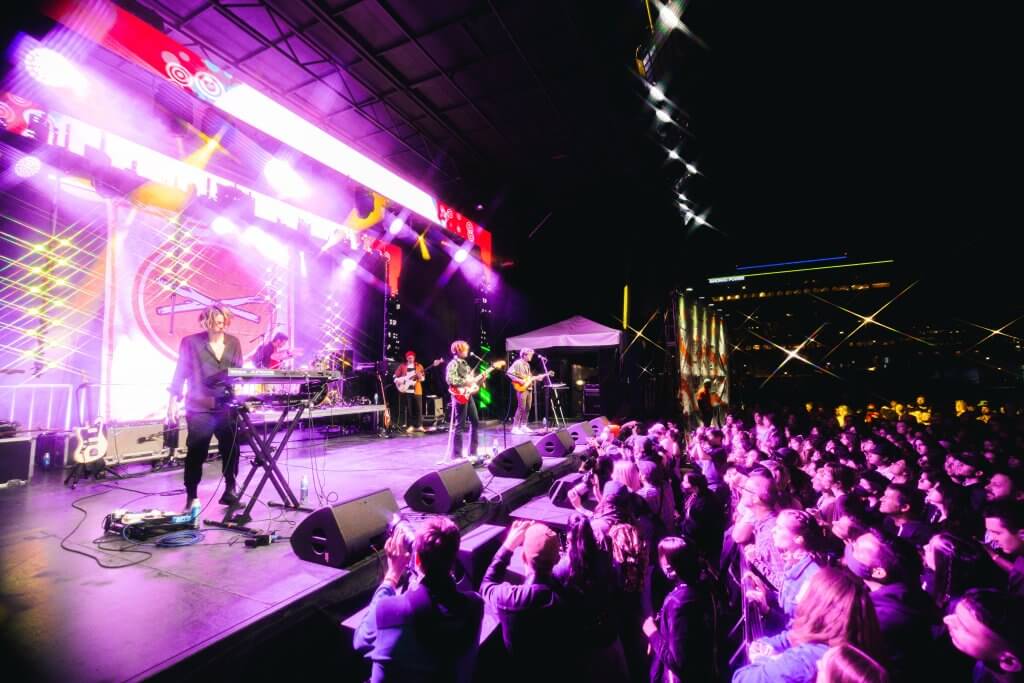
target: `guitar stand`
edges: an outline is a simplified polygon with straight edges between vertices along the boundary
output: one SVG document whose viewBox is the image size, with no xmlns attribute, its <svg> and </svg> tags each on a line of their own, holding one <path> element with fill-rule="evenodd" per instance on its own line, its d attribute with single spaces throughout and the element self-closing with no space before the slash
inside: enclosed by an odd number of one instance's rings
<svg viewBox="0 0 1024 683">
<path fill-rule="evenodd" d="M 545 413 L 551 408 L 554 418 L 554 427 L 557 428 L 566 426 L 566 420 L 561 405 L 557 390 L 551 387 L 553 383 L 550 373 L 545 378 L 545 390 L 547 401 L 545 408 Z M 540 357 L 541 364 L 545 373 L 549 372 L 545 357 Z"/>
<path fill-rule="evenodd" d="M 252 520 L 251 513 L 268 479 L 283 502 L 268 502 L 267 506 L 311 512 L 311 508 L 302 506 L 278 467 L 277 463 L 309 403 L 305 401 L 297 406 L 286 405 L 268 433 L 264 430 L 257 430 L 252 422 L 248 407 L 244 404 L 232 406 L 239 422 L 238 430 L 253 452 L 252 466 L 237 495 L 241 500 L 258 471 L 262 470 L 262 476 L 244 509 L 236 515 L 234 506 L 229 508 L 221 522 L 206 522 L 211 525 L 226 528 L 239 529 Z M 284 430 L 280 443 L 274 446 L 274 439 Z M 296 413 L 288 417 L 293 408 Z"/>
<path fill-rule="evenodd" d="M 105 460 L 101 459 L 95 462 L 99 463 L 98 467 L 93 463 L 76 463 L 70 468 L 70 472 L 63 482 L 65 486 L 76 489 L 79 482 L 82 478 L 88 478 L 90 475 L 95 480 L 104 474 L 109 474 L 118 479 L 124 478 L 123 476 L 106 464 Z"/>
</svg>

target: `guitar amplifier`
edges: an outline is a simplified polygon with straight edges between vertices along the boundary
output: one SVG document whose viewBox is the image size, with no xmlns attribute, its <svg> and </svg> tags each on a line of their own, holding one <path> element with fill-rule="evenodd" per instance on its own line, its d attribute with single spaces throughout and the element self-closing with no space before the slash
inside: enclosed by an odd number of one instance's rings
<svg viewBox="0 0 1024 683">
<path fill-rule="evenodd" d="M 27 437 L 0 438 L 0 485 L 15 480 L 30 481 L 33 473 L 36 441 L 33 437 Z"/>
<path fill-rule="evenodd" d="M 150 422 L 111 424 L 107 426 L 108 447 L 105 459 L 108 465 L 114 465 L 131 462 L 157 460 L 171 455 L 164 447 L 164 421 L 148 421 Z M 176 455 L 184 458 L 188 431 L 183 419 L 179 431 Z M 216 451 L 217 440 L 212 437 L 210 451 Z"/>
</svg>

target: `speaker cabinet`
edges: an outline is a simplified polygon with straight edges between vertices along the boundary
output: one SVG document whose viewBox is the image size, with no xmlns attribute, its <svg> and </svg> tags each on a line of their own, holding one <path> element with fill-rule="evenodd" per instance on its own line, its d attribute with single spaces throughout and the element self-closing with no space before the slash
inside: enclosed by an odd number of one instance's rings
<svg viewBox="0 0 1024 683">
<path fill-rule="evenodd" d="M 418 512 L 445 514 L 453 511 L 465 503 L 477 500 L 482 493 L 483 485 L 471 463 L 464 461 L 422 476 L 409 487 L 404 496 L 405 503 L 412 509 Z"/>
<path fill-rule="evenodd" d="M 321 508 L 309 514 L 293 531 L 290 541 L 296 556 L 303 560 L 338 568 L 349 565 L 369 555 L 373 546 L 383 547 L 388 525 L 398 508 L 394 495 L 389 489 L 383 489 L 363 496 L 331 506 Z"/>
<path fill-rule="evenodd" d="M 600 416 L 589 420 L 590 427 L 596 436 L 609 424 L 608 418 L 604 416 Z"/>
<path fill-rule="evenodd" d="M 568 492 L 584 480 L 584 473 L 576 473 L 567 475 L 553 482 L 548 492 L 548 496 L 552 504 L 558 507 L 571 509 L 573 507 L 568 498 Z"/>
<path fill-rule="evenodd" d="M 586 440 L 595 436 L 592 425 L 588 422 L 581 422 L 570 426 L 567 429 L 575 445 L 579 446 L 586 445 Z"/>
<path fill-rule="evenodd" d="M 501 452 L 493 458 L 488 466 L 488 470 L 496 476 L 525 479 L 532 473 L 541 469 L 542 462 L 540 454 L 535 444 L 531 441 L 527 441 Z"/>
<path fill-rule="evenodd" d="M 33 437 L 19 436 L 0 439 L 0 484 L 13 480 L 30 481 L 33 475 L 36 441 Z"/>
<path fill-rule="evenodd" d="M 568 430 L 564 429 L 559 429 L 545 435 L 541 438 L 537 440 L 535 444 L 537 449 L 543 457 L 565 457 L 573 452 L 575 445 L 574 441 Z"/>
</svg>

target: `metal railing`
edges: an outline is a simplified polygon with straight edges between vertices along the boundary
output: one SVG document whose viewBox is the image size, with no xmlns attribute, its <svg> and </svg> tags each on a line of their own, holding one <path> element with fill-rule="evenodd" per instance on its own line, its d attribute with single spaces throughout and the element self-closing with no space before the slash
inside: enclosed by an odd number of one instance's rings
<svg viewBox="0 0 1024 683">
<path fill-rule="evenodd" d="M 68 431 L 72 425 L 75 387 L 71 384 L 45 384 L 34 384 L 0 385 L 0 416 L 9 421 L 18 423 L 24 431 Z"/>
</svg>

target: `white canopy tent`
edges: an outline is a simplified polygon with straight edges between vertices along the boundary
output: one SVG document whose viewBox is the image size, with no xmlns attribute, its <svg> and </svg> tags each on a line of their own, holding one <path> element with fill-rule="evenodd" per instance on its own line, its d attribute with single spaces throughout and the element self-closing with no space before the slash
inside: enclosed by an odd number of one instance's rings
<svg viewBox="0 0 1024 683">
<path fill-rule="evenodd" d="M 563 321 L 506 339 L 506 350 L 517 351 L 523 348 L 542 349 L 561 347 L 587 348 L 617 346 L 621 344 L 621 332 L 580 316 L 573 316 Z"/>
</svg>

